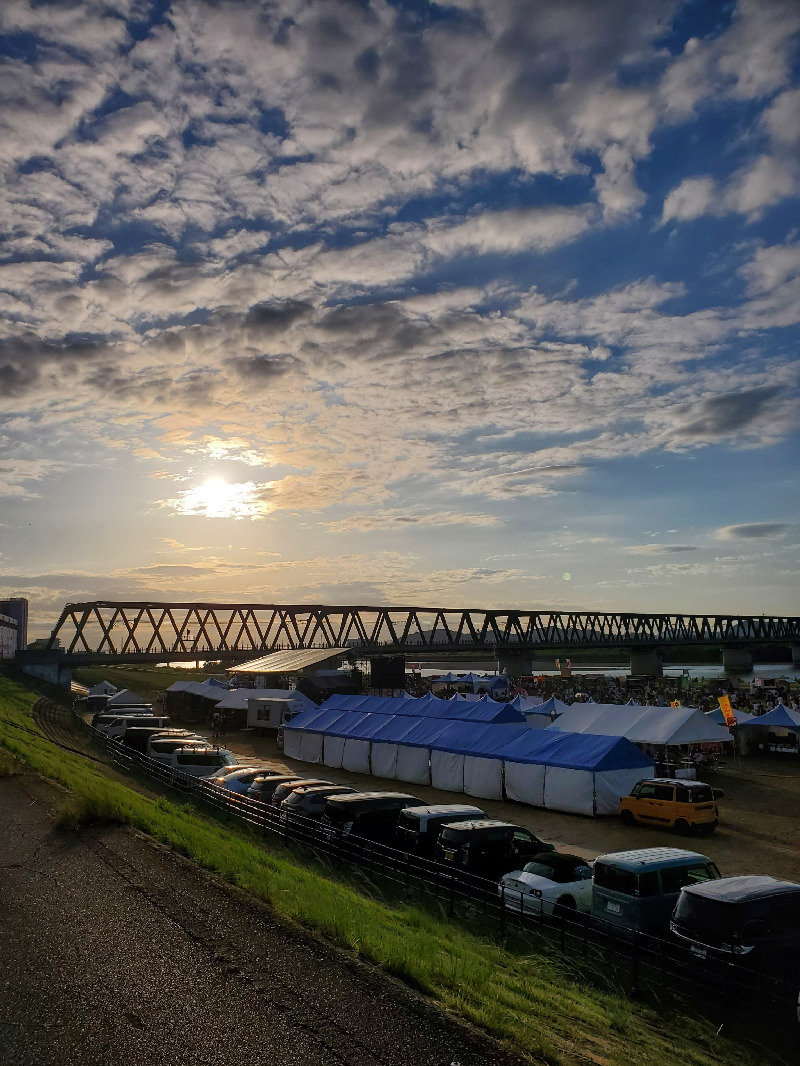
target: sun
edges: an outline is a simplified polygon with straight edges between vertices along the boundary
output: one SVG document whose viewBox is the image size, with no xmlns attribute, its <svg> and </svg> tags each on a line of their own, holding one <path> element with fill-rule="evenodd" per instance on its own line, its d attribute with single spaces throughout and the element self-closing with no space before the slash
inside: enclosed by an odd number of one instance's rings
<svg viewBox="0 0 800 1066">
<path fill-rule="evenodd" d="M 186 490 L 181 494 L 177 502 L 178 513 L 189 515 L 198 515 L 210 518 L 256 518 L 264 513 L 263 503 L 256 495 L 256 485 L 252 482 L 230 484 L 220 477 L 212 477 L 200 486 Z"/>
</svg>

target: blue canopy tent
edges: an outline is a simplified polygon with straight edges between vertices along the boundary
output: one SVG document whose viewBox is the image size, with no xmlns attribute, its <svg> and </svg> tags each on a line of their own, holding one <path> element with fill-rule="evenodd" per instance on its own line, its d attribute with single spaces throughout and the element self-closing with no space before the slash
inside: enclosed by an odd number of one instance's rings
<svg viewBox="0 0 800 1066">
<path fill-rule="evenodd" d="M 300 714 L 283 728 L 286 756 L 334 767 L 486 798 L 508 798 L 539 806 L 585 814 L 616 814 L 618 800 L 640 779 L 653 775 L 653 764 L 628 740 L 617 737 L 559 733 L 534 729 L 521 722 L 475 722 L 420 716 L 316 708 Z"/>
</svg>

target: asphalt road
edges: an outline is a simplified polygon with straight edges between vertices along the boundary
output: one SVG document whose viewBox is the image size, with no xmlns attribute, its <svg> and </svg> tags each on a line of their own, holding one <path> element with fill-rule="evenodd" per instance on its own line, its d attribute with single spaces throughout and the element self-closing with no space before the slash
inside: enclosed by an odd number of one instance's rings
<svg viewBox="0 0 800 1066">
<path fill-rule="evenodd" d="M 52 828 L 63 794 L 35 777 L 0 778 L 0 1062 L 23 1066 L 128 1066 L 197 1066 L 221 1062 L 255 1066 L 509 1066 L 517 1061 L 489 1039 L 453 1019 L 394 980 L 273 915 L 269 911 L 130 829 L 103 827 L 69 835 Z"/>
</svg>

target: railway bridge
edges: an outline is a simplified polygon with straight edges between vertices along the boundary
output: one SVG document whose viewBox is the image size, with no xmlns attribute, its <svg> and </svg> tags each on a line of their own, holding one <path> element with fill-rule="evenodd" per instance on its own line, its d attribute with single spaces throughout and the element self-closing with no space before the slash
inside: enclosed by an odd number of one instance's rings
<svg viewBox="0 0 800 1066">
<path fill-rule="evenodd" d="M 65 605 L 43 652 L 63 670 L 77 665 L 205 660 L 212 659 L 232 665 L 279 650 L 326 649 L 349 652 L 358 657 L 399 654 L 432 656 L 456 652 L 492 652 L 501 667 L 516 675 L 530 673 L 534 656 L 558 650 L 567 654 L 589 649 L 625 649 L 630 653 L 632 674 L 659 675 L 662 649 L 681 646 L 707 647 L 711 654 L 721 651 L 726 669 L 746 670 L 752 667 L 752 649 L 774 645 L 791 646 L 793 661 L 800 666 L 800 617 L 650 614 L 440 608 L 127 601 L 94 601 Z"/>
</svg>

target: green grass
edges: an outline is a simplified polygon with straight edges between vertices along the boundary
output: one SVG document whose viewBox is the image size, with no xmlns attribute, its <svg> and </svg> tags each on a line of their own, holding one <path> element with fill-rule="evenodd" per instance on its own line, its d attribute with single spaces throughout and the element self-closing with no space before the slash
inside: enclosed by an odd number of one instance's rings
<svg viewBox="0 0 800 1066">
<path fill-rule="evenodd" d="M 719 1038 L 710 1024 L 682 1016 L 663 1015 L 575 976 L 569 967 L 544 954 L 522 954 L 464 931 L 460 926 L 406 903 L 388 904 L 254 841 L 243 827 L 223 827 L 187 806 L 145 796 L 112 778 L 103 767 L 57 747 L 40 734 L 30 713 L 37 694 L 0 676 L 0 773 L 18 771 L 20 763 L 67 788 L 60 823 L 67 830 L 89 823 L 114 823 L 133 826 L 270 905 L 278 914 L 316 932 L 387 971 L 493 1035 L 534 1062 L 562 1066 L 590 1063 L 624 1066 L 633 1061 L 644 1066 L 704 1066 L 733 1063 L 756 1066 L 770 1061 L 766 1056 Z"/>
</svg>

